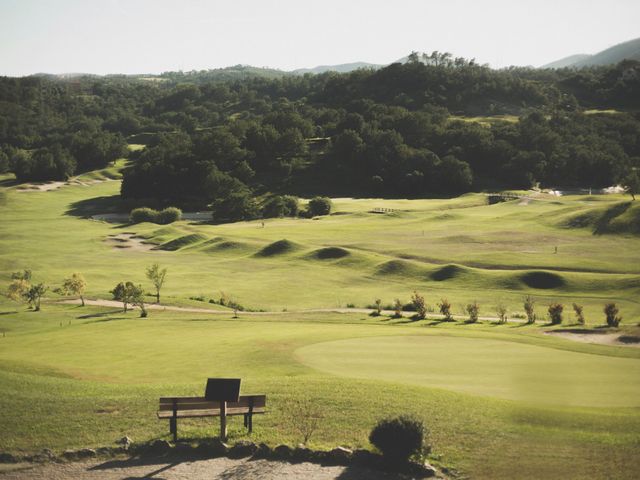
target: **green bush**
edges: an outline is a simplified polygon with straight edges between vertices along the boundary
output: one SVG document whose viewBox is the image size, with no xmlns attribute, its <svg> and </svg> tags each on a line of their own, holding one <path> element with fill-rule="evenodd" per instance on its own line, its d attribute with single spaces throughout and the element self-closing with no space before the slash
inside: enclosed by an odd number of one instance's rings
<svg viewBox="0 0 640 480">
<path fill-rule="evenodd" d="M 129 219 L 131 223 L 136 223 L 149 222 L 156 223 L 158 212 L 153 209 L 145 207 L 136 208 L 131 211 Z"/>
<path fill-rule="evenodd" d="M 263 217 L 266 218 L 283 217 L 287 216 L 294 217 L 298 216 L 299 210 L 298 200 L 297 197 L 288 195 L 280 196 L 276 195 L 269 198 L 263 205 Z"/>
<path fill-rule="evenodd" d="M 313 197 L 309 202 L 308 207 L 308 211 L 310 216 L 318 216 L 327 215 L 331 212 L 332 206 L 331 200 L 327 197 Z"/>
<path fill-rule="evenodd" d="M 175 207 L 168 207 L 160 211 L 159 211 L 146 207 L 141 208 L 136 208 L 131 211 L 129 219 L 130 223 L 137 223 L 148 222 L 160 224 L 169 224 L 182 219 L 182 211 Z"/>
<path fill-rule="evenodd" d="M 551 303 L 548 308 L 548 313 L 551 323 L 555 325 L 558 325 L 562 323 L 562 315 L 564 307 L 561 303 Z"/>
<path fill-rule="evenodd" d="M 622 319 L 622 317 L 618 315 L 619 310 L 615 303 L 607 303 L 604 308 L 604 312 L 606 316 L 606 322 L 609 327 L 618 327 Z"/>
<path fill-rule="evenodd" d="M 157 213 L 157 218 L 156 223 L 164 225 L 172 223 L 176 221 L 180 221 L 182 218 L 182 212 L 179 208 L 173 207 L 168 207 Z"/>
<path fill-rule="evenodd" d="M 384 419 L 380 420 L 372 430 L 369 436 L 370 442 L 381 451 L 385 459 L 390 463 L 398 464 L 407 462 L 411 456 L 425 452 L 424 443 L 426 432 L 423 422 L 411 416 L 402 415 L 397 417 Z"/>
</svg>

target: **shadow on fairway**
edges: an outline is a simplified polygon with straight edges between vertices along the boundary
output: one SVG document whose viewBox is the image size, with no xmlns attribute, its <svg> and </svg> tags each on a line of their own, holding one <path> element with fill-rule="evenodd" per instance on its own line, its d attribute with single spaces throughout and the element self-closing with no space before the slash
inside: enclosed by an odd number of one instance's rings
<svg viewBox="0 0 640 480">
<path fill-rule="evenodd" d="M 65 213 L 67 215 L 87 218 L 97 214 L 114 213 L 121 213 L 126 211 L 125 205 L 119 194 L 115 195 L 95 197 L 77 201 L 70 204 L 70 206 Z"/>
</svg>

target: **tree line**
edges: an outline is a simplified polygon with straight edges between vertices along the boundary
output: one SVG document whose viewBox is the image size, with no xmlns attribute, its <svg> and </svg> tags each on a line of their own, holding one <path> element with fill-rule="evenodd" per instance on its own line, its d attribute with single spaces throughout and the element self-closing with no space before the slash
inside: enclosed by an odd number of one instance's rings
<svg viewBox="0 0 640 480">
<path fill-rule="evenodd" d="M 298 76 L 261 74 L 239 75 L 206 72 L 163 76 L 156 83 L 125 76 L 63 80 L 42 77 L 0 78 L 0 171 L 13 171 L 20 180 L 62 179 L 81 171 L 104 167 L 112 160 L 126 155 L 125 141 L 147 144 L 147 149 L 131 154 L 131 165 L 124 173 L 122 196 L 134 199 L 164 199 L 180 207 L 228 202 L 239 204 L 264 193 L 293 194 L 336 194 L 417 197 L 454 194 L 480 188 L 527 188 L 534 184 L 595 187 L 616 183 L 640 166 L 640 121 L 637 113 L 584 114 L 587 108 L 633 108 L 640 97 L 640 63 L 626 61 L 616 66 L 579 70 L 494 69 L 438 52 L 430 55 L 410 55 L 408 61 L 376 70 Z M 469 116 L 513 115 L 488 122 L 469 121 Z"/>
</svg>

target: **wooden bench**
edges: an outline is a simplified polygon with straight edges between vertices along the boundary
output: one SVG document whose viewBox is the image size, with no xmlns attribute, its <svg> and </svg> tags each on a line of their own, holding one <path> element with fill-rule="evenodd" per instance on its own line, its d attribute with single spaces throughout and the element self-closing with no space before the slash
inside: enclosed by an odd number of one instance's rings
<svg viewBox="0 0 640 480">
<path fill-rule="evenodd" d="M 157 413 L 159 419 L 168 419 L 170 432 L 173 436 L 173 440 L 177 442 L 177 419 L 182 418 L 215 417 L 221 415 L 221 410 L 225 410 L 226 416 L 240 415 L 244 415 L 244 425 L 251 434 L 252 430 L 252 416 L 255 414 L 261 414 L 266 412 L 266 395 L 241 395 L 238 402 L 228 402 L 210 401 L 203 397 L 161 397 L 159 403 L 159 409 Z M 226 403 L 226 410 L 223 404 L 221 409 L 221 403 Z"/>
</svg>

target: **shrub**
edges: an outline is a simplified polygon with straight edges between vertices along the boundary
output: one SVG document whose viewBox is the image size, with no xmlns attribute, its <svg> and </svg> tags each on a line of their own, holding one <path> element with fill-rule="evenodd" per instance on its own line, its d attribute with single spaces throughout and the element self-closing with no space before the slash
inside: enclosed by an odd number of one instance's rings
<svg viewBox="0 0 640 480">
<path fill-rule="evenodd" d="M 558 325 L 562 323 L 562 315 L 564 307 L 561 303 L 551 303 L 548 308 L 548 313 L 551 323 L 555 325 Z"/>
<path fill-rule="evenodd" d="M 414 292 L 411 298 L 413 308 L 416 312 L 415 318 L 419 320 L 426 318 L 426 314 L 427 312 L 425 300 L 423 296 L 414 291 Z"/>
<path fill-rule="evenodd" d="M 371 314 L 371 316 L 379 316 L 381 315 L 382 307 L 382 300 L 380 299 L 376 299 L 374 305 L 374 310 Z"/>
<path fill-rule="evenodd" d="M 426 431 L 422 421 L 410 416 L 402 415 L 398 417 L 383 419 L 378 422 L 369 435 L 369 439 L 372 444 L 381 451 L 385 459 L 391 463 L 397 464 L 407 462 L 409 458 L 424 451 L 424 439 L 426 435 Z"/>
<path fill-rule="evenodd" d="M 505 305 L 501 303 L 497 305 L 496 310 L 499 319 L 499 323 L 503 324 L 507 322 L 508 311 Z"/>
<path fill-rule="evenodd" d="M 167 207 L 161 211 L 156 213 L 156 219 L 155 223 L 164 225 L 172 223 L 176 221 L 180 221 L 182 218 L 182 212 L 179 208 L 173 207 Z"/>
<path fill-rule="evenodd" d="M 466 306 L 466 310 L 469 315 L 469 322 L 474 323 L 478 322 L 479 307 L 478 303 L 474 301 L 474 302 L 469 304 Z"/>
<path fill-rule="evenodd" d="M 319 428 L 324 417 L 324 412 L 320 405 L 314 400 L 308 397 L 295 398 L 285 402 L 284 409 L 287 413 L 282 421 L 292 430 L 300 436 L 303 444 L 307 444 L 316 430 Z"/>
<path fill-rule="evenodd" d="M 130 223 L 135 223 L 150 222 L 155 223 L 156 221 L 158 212 L 152 208 L 142 207 L 133 209 L 130 213 L 129 219 Z"/>
<path fill-rule="evenodd" d="M 453 321 L 453 318 L 451 312 L 451 305 L 449 301 L 445 298 L 442 298 L 440 303 L 438 304 L 440 313 L 444 316 L 444 320 L 447 321 Z"/>
<path fill-rule="evenodd" d="M 395 301 L 393 307 L 394 312 L 393 317 L 394 318 L 401 318 L 402 316 L 403 305 L 400 299 L 395 299 Z"/>
<path fill-rule="evenodd" d="M 534 308 L 535 306 L 535 301 L 529 294 L 524 301 L 524 308 L 526 315 L 528 324 L 532 324 L 536 322 L 536 317 Z"/>
<path fill-rule="evenodd" d="M 607 303 L 604 308 L 604 312 L 606 316 L 606 322 L 609 327 L 617 327 L 622 320 L 622 316 L 618 316 L 619 310 L 615 303 Z"/>
<path fill-rule="evenodd" d="M 583 325 L 585 324 L 585 320 L 583 312 L 583 306 L 575 303 L 573 303 L 573 309 L 575 313 L 577 323 Z"/>
<path fill-rule="evenodd" d="M 327 215 L 331 212 L 332 204 L 331 200 L 327 197 L 313 197 L 309 202 L 308 207 L 308 211 L 310 216 L 316 216 Z"/>
</svg>

